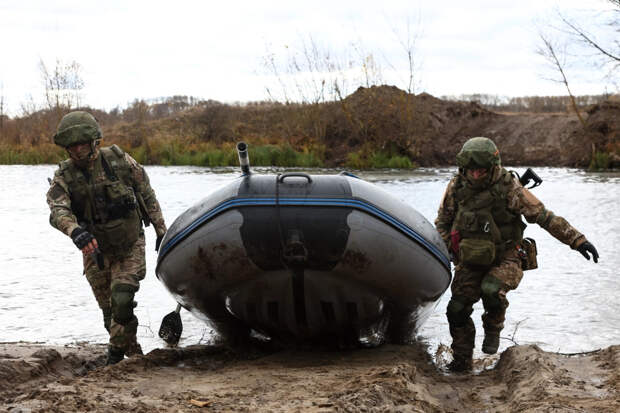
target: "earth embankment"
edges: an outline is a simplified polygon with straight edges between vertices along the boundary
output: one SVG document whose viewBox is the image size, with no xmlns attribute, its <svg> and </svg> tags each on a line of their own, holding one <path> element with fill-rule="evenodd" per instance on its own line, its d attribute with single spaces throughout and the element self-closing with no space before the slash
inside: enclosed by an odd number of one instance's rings
<svg viewBox="0 0 620 413">
<path fill-rule="evenodd" d="M 611 100 L 590 106 L 583 114 L 585 125 L 581 124 L 574 113 L 497 113 L 486 109 L 477 103 L 456 102 L 439 99 L 427 94 L 410 95 L 394 87 L 381 86 L 360 89 L 345 99 L 340 106 L 348 109 L 357 123 L 368 125 L 365 129 L 348 128 L 346 133 L 336 134 L 335 138 L 347 136 L 346 145 L 334 146 L 334 153 L 354 150 L 356 145 L 365 140 L 360 137 L 354 138 L 363 132 L 368 140 L 381 143 L 381 147 L 392 145 L 422 166 L 434 166 L 453 165 L 455 157 L 465 141 L 473 136 L 485 136 L 494 140 L 500 149 L 503 163 L 510 165 L 524 165 L 566 167 L 588 167 L 595 152 L 610 154 L 610 167 L 620 167 L 620 102 Z M 335 109 L 331 123 L 346 125 L 344 120 L 337 121 L 339 112 Z M 345 153 L 335 156 L 335 159 L 344 159 Z"/>
</svg>

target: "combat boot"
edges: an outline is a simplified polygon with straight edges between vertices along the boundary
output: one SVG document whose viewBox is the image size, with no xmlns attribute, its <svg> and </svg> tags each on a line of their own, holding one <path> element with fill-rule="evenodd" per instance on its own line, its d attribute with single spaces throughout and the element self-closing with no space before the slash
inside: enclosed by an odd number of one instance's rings
<svg viewBox="0 0 620 413">
<path fill-rule="evenodd" d="M 499 331 L 490 331 L 486 330 L 484 339 L 482 347 L 482 351 L 487 354 L 495 354 L 498 350 L 500 338 L 499 335 Z"/>
<path fill-rule="evenodd" d="M 473 364 L 471 357 L 464 357 L 455 355 L 452 362 L 448 364 L 447 368 L 453 372 L 468 372 L 472 370 Z"/>
<path fill-rule="evenodd" d="M 131 343 L 130 343 L 125 351 L 125 355 L 128 357 L 132 357 L 138 355 L 142 355 L 144 354 L 139 343 L 135 340 Z"/>
<path fill-rule="evenodd" d="M 106 365 L 111 365 L 116 364 L 123 360 L 124 358 L 124 350 L 121 349 L 113 346 L 108 346 L 108 351 L 107 356 Z"/>
</svg>

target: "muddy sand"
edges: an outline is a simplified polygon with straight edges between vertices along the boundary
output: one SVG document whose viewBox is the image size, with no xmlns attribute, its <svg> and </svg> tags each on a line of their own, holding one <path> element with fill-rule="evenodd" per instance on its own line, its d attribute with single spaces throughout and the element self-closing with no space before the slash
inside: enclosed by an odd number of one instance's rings
<svg viewBox="0 0 620 413">
<path fill-rule="evenodd" d="M 478 359 L 473 374 L 453 374 L 445 371 L 445 354 L 432 358 L 420 344 L 403 346 L 385 345 L 377 348 L 348 351 L 323 351 L 289 350 L 270 352 L 254 347 L 194 346 L 175 349 L 157 349 L 144 356 L 138 356 L 113 366 L 105 367 L 105 346 L 88 344 L 58 347 L 24 343 L 0 343 L 0 412 L 200 412 L 217 411 L 384 412 L 620 412 L 620 346 L 614 346 L 595 352 L 570 356 L 545 352 L 533 345 L 511 347 L 501 354 Z"/>
</svg>

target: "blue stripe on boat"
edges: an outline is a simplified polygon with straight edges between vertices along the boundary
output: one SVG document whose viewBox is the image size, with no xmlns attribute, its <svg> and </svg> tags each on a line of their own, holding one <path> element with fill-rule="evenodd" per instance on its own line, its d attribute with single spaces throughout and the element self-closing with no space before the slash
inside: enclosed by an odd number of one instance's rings
<svg viewBox="0 0 620 413">
<path fill-rule="evenodd" d="M 349 207 L 366 212 L 388 223 L 419 243 L 432 253 L 449 271 L 450 269 L 450 260 L 434 245 L 430 243 L 423 237 L 407 225 L 373 205 L 367 202 L 356 199 L 330 198 L 279 198 L 277 203 L 275 197 L 273 198 L 235 198 L 225 201 L 208 211 L 189 225 L 164 245 L 158 259 L 162 259 L 170 249 L 200 226 L 218 214 L 233 208 L 249 206 L 274 206 L 278 204 L 281 206 L 322 206 Z"/>
</svg>

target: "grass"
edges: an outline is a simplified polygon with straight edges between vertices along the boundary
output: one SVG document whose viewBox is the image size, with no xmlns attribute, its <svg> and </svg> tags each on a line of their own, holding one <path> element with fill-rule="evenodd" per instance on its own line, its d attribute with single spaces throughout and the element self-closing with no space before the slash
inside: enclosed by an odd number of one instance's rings
<svg viewBox="0 0 620 413">
<path fill-rule="evenodd" d="M 138 147 L 121 146 L 142 165 L 180 166 L 185 165 L 210 167 L 223 166 L 238 166 L 238 159 L 235 143 L 229 142 L 218 144 L 210 142 L 201 142 L 187 143 L 178 139 L 167 139 L 159 138 L 143 141 Z M 326 148 L 320 145 L 313 145 L 296 150 L 289 143 L 275 144 L 259 143 L 255 144 L 249 143 L 250 164 L 256 166 L 307 167 L 324 167 Z M 0 164 L 53 164 L 67 158 L 65 150 L 52 144 L 43 144 L 38 146 L 10 145 L 0 145 Z M 377 168 L 394 168 L 409 169 L 417 166 L 406 156 L 391 154 L 384 151 L 374 152 L 367 147 L 357 152 L 349 153 L 345 167 L 358 169 Z"/>
<path fill-rule="evenodd" d="M 22 164 L 26 164 L 30 165 L 35 164 L 51 164 L 58 163 L 67 157 L 65 150 L 54 145 L 28 146 L 24 145 L 22 146 L 5 144 L 0 146 L 0 164 L 11 165 Z"/>
<path fill-rule="evenodd" d="M 588 169 L 591 171 L 597 171 L 606 170 L 610 168 L 611 161 L 609 153 L 596 151 L 593 156 Z"/>
</svg>

